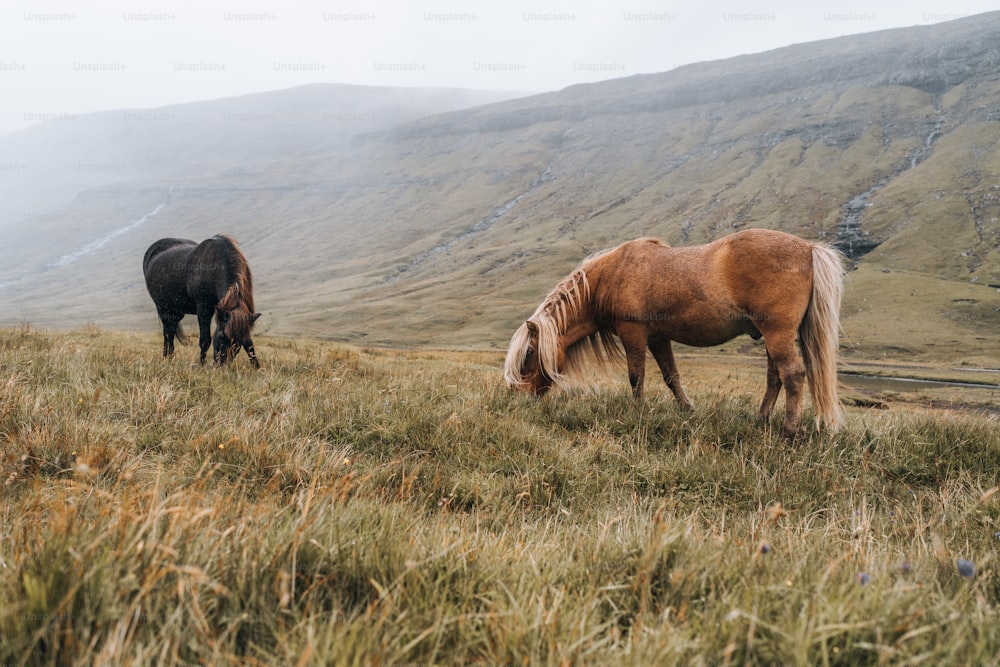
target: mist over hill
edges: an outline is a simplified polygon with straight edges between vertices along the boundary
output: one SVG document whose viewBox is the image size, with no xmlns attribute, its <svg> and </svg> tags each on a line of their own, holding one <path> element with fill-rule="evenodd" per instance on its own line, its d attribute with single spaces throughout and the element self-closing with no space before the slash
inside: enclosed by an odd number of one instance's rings
<svg viewBox="0 0 1000 667">
<path fill-rule="evenodd" d="M 125 109 L 77 116 L 67 115 L 0 138 L 0 228 L 6 235 L 29 231 L 55 214 L 55 227 L 80 227 L 81 239 L 102 229 L 82 226 L 75 215 L 78 194 L 86 198 L 101 188 L 123 189 L 170 188 L 172 184 L 215 178 L 247 178 L 255 175 L 266 182 L 268 172 L 286 162 L 318 153 L 329 155 L 345 150 L 355 136 L 386 130 L 402 122 L 435 113 L 475 106 L 515 96 L 511 93 L 449 89 L 410 89 L 316 84 L 291 89 L 152 109 Z M 0 259 L 25 259 L 12 242 L 0 250 Z"/>
<path fill-rule="evenodd" d="M 0 182 L 5 201 L 36 191 L 55 206 L 40 213 L 5 214 L 0 287 L 1 321 L 52 326 L 93 322 L 108 327 L 156 330 L 158 323 L 142 282 L 140 257 L 151 241 L 167 235 L 202 239 L 222 231 L 238 238 L 255 269 L 261 331 L 395 345 L 503 345 L 516 325 L 584 255 L 633 237 L 654 234 L 675 245 L 704 242 L 745 227 L 770 227 L 837 244 L 853 260 L 844 311 L 845 346 L 860 355 L 945 356 L 977 364 L 1000 358 L 1000 12 L 947 23 L 843 38 L 492 103 L 454 92 L 451 106 L 401 94 L 398 110 L 378 117 L 364 97 L 398 93 L 337 87 L 275 92 L 265 108 L 249 97 L 143 112 L 132 121 L 100 114 L 0 138 L 4 164 L 28 164 L 20 155 L 53 155 L 44 168 L 3 169 Z M 73 169 L 84 154 L 95 168 Z M 61 163 L 58 146 L 76 146 Z M 117 131 L 78 130 L 107 123 Z"/>
</svg>

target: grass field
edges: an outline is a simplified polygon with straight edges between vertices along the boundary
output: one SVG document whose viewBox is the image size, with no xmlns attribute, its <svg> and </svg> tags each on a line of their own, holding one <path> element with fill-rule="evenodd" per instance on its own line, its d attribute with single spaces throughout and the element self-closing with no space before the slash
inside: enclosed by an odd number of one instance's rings
<svg viewBox="0 0 1000 667">
<path fill-rule="evenodd" d="M 500 381 L 500 354 L 490 352 L 391 351 L 268 337 L 256 341 L 263 369 L 252 371 L 244 358 L 226 368 L 198 367 L 194 347 L 180 347 L 174 361 L 161 360 L 157 337 L 85 329 L 63 334 L 22 328 L 0 332 L 0 664 L 56 665 L 235 664 L 298 665 L 327 664 L 998 664 L 1000 591 L 998 580 L 1000 428 L 996 417 L 895 405 L 886 411 L 848 408 L 846 427 L 836 435 L 808 431 L 794 446 L 751 420 L 764 387 L 758 359 L 743 364 L 739 355 L 681 365 L 696 412 L 680 413 L 659 383 L 651 383 L 648 400 L 636 405 L 622 383 L 591 393 L 562 393 L 540 401 L 509 393 Z"/>
</svg>

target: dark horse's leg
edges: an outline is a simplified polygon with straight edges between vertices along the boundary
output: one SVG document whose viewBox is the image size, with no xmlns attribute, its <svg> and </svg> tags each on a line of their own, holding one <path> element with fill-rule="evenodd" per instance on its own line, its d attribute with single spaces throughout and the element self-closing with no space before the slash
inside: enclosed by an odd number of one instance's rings
<svg viewBox="0 0 1000 667">
<path fill-rule="evenodd" d="M 200 365 L 205 363 L 207 350 L 212 345 L 211 330 L 211 320 L 215 309 L 213 305 L 202 303 L 197 303 L 197 314 L 199 329 Z"/>
<path fill-rule="evenodd" d="M 642 399 L 644 395 L 644 380 L 647 340 L 647 332 L 644 324 L 635 322 L 625 321 L 616 324 L 616 332 L 625 349 L 630 384 L 635 398 Z"/>
<path fill-rule="evenodd" d="M 648 345 L 650 350 L 660 369 L 666 383 L 683 409 L 688 410 L 693 409 L 693 404 L 685 393 L 681 384 L 679 374 L 672 351 L 671 340 L 664 338 L 650 338 Z"/>
<path fill-rule="evenodd" d="M 260 369 L 260 364 L 256 356 L 254 346 L 252 341 L 249 337 L 243 342 L 243 346 L 247 353 L 251 364 L 255 369 Z"/>
<path fill-rule="evenodd" d="M 758 420 L 766 423 L 770 418 L 782 385 L 782 383 L 778 369 L 769 351 L 767 354 L 767 388 L 757 416 Z"/>
<path fill-rule="evenodd" d="M 158 314 L 162 324 L 164 341 L 163 346 L 163 356 L 168 357 L 172 356 L 174 352 L 174 339 L 177 334 L 180 320 L 184 316 L 166 312 L 159 311 Z"/>
</svg>

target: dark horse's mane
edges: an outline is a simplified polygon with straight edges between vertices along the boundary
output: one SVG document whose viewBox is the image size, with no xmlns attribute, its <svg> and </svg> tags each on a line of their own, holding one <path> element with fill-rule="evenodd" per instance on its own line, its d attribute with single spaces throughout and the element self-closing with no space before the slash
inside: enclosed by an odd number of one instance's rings
<svg viewBox="0 0 1000 667">
<path fill-rule="evenodd" d="M 249 331 L 253 322 L 252 316 L 255 311 L 253 296 L 253 277 L 247 260 L 234 239 L 226 235 L 219 235 L 214 238 L 222 243 L 226 250 L 225 262 L 226 266 L 227 278 L 230 284 L 229 288 L 219 301 L 217 308 L 231 313 L 230 325 L 235 334 L 244 334 Z"/>
<path fill-rule="evenodd" d="M 233 238 L 226 235 L 219 235 L 214 238 L 224 243 L 228 251 L 226 261 L 227 278 L 231 284 L 229 289 L 219 303 L 220 308 L 227 310 L 237 307 L 241 300 L 248 309 L 253 311 L 254 307 L 252 290 L 253 286 L 253 280 L 248 261 Z"/>
</svg>

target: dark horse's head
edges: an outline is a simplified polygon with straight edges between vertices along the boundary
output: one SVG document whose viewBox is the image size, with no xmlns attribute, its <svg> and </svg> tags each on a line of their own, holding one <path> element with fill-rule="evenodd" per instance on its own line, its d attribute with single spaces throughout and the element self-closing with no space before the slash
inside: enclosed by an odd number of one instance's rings
<svg viewBox="0 0 1000 667">
<path fill-rule="evenodd" d="M 251 337 L 251 331 L 256 320 L 260 317 L 260 313 L 253 313 L 244 308 L 224 309 L 220 305 L 216 311 L 217 326 L 213 339 L 213 351 L 216 362 L 223 365 L 229 360 L 235 357 L 241 347 L 246 348 L 251 362 L 255 368 L 259 368 L 259 362 L 256 357 Z"/>
</svg>

